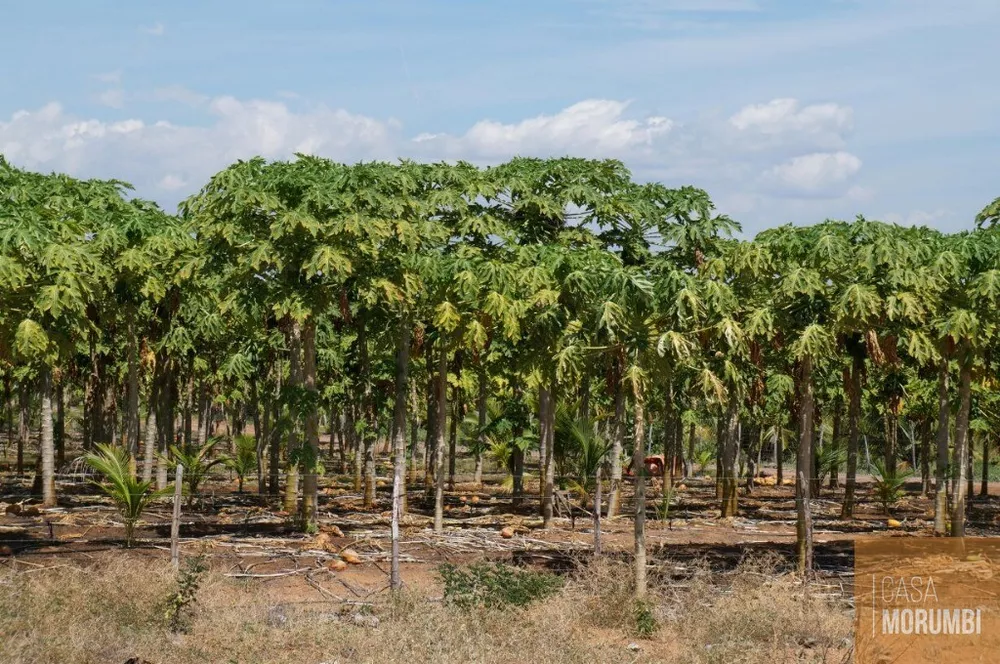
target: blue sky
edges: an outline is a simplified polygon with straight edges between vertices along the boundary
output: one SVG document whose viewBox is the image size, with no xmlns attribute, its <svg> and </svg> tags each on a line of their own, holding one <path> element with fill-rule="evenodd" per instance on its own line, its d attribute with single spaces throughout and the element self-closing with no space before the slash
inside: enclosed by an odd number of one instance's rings
<svg viewBox="0 0 1000 664">
<path fill-rule="evenodd" d="M 347 161 L 401 156 L 495 163 L 515 154 L 603 156 L 623 159 L 638 178 L 701 186 L 751 233 L 780 223 L 866 216 L 951 230 L 970 227 L 974 213 L 1000 193 L 1000 88 L 993 43 L 1000 27 L 1000 3 L 995 0 L 686 0 L 332 1 L 72 2 L 9 3 L 0 51 L 8 65 L 0 82 L 0 151 L 21 167 L 131 180 L 141 194 L 171 208 L 229 162 L 257 154 L 279 159 L 301 150 Z"/>
</svg>

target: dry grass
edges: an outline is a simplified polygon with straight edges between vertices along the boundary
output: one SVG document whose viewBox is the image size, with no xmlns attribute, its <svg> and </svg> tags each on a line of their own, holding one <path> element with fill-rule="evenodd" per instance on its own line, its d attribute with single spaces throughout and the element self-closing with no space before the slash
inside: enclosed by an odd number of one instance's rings
<svg viewBox="0 0 1000 664">
<path fill-rule="evenodd" d="M 789 579 L 761 576 L 760 568 L 748 568 L 733 576 L 730 590 L 722 590 L 706 576 L 697 577 L 683 588 L 659 588 L 651 598 L 661 627 L 652 639 L 637 640 L 631 609 L 630 569 L 620 564 L 601 561 L 573 579 L 558 595 L 526 609 L 497 612 L 466 612 L 409 594 L 392 602 L 386 598 L 369 611 L 380 621 L 377 627 L 354 624 L 354 608 L 343 615 L 335 604 L 291 604 L 268 583 L 236 581 L 210 572 L 200 590 L 191 633 L 174 636 L 166 627 L 164 603 L 175 584 L 170 567 L 137 561 L 119 553 L 85 568 L 69 565 L 43 570 L 0 573 L 0 662 L 11 664 L 50 662 L 120 664 L 135 656 L 153 663 L 255 662 L 307 664 L 361 662 L 531 662 L 729 662 L 841 661 L 846 651 L 840 643 L 850 634 L 850 619 L 843 611 L 809 595 Z M 639 644 L 639 653 L 626 647 L 632 640 Z"/>
</svg>

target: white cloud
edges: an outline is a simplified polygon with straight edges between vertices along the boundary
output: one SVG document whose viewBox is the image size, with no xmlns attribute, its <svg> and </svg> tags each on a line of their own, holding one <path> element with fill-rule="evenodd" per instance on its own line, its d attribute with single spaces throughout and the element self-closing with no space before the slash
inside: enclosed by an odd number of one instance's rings
<svg viewBox="0 0 1000 664">
<path fill-rule="evenodd" d="M 773 167 L 765 173 L 765 181 L 780 190 L 790 190 L 791 194 L 810 195 L 840 195 L 844 193 L 844 186 L 861 168 L 863 162 L 855 155 L 843 151 L 831 153 L 816 153 L 799 156 Z"/>
<path fill-rule="evenodd" d="M 729 118 L 728 126 L 737 133 L 737 139 L 756 149 L 777 148 L 791 143 L 798 146 L 807 141 L 816 149 L 827 151 L 841 149 L 846 143 L 846 139 L 853 130 L 853 108 L 833 103 L 827 103 L 802 106 L 796 99 L 782 98 L 765 103 L 745 106 Z"/>
<path fill-rule="evenodd" d="M 165 34 L 166 30 L 165 26 L 162 23 L 158 22 L 151 26 L 140 26 L 139 29 L 143 33 L 154 36 L 161 36 Z"/>
<path fill-rule="evenodd" d="M 668 135 L 675 123 L 665 117 L 651 117 L 644 120 L 626 119 L 624 115 L 629 103 L 610 100 L 593 99 L 580 102 L 552 115 L 542 115 L 514 123 L 503 123 L 491 120 L 483 120 L 472 126 L 464 135 L 456 136 L 445 134 L 421 134 L 413 140 L 433 150 L 441 150 L 447 154 L 489 158 L 516 155 L 555 155 L 572 153 L 583 156 L 620 157 L 651 149 L 654 141 Z"/>
<path fill-rule="evenodd" d="M 121 88 L 113 88 L 101 92 L 96 96 L 96 100 L 101 104 L 109 107 L 119 109 L 124 106 L 125 94 Z"/>
<path fill-rule="evenodd" d="M 514 156 L 574 156 L 622 159 L 640 179 L 657 179 L 669 185 L 692 184 L 706 189 L 715 197 L 732 202 L 734 210 L 767 209 L 767 201 L 837 197 L 853 204 L 871 199 L 871 191 L 855 180 L 862 160 L 845 149 L 826 149 L 824 135 L 849 128 L 849 113 L 836 105 L 802 106 L 788 99 L 743 109 L 732 115 L 712 116 L 687 123 L 631 111 L 628 102 L 593 99 L 574 104 L 557 112 L 509 122 L 482 119 L 463 132 L 406 135 L 396 119 L 378 119 L 324 106 L 296 110 L 280 100 L 242 100 L 229 96 L 210 98 L 177 86 L 153 92 L 153 99 L 193 104 L 208 114 L 208 123 L 200 125 L 134 119 L 112 122 L 74 117 L 57 104 L 17 113 L 7 121 L 0 120 L 0 151 L 16 164 L 33 169 L 65 171 L 78 176 L 120 177 L 165 199 L 194 191 L 213 173 L 239 159 L 260 155 L 270 159 L 287 158 L 297 152 L 312 153 L 348 162 L 404 156 L 420 159 L 464 159 L 478 163 L 496 163 Z"/>
<path fill-rule="evenodd" d="M 116 177 L 130 181 L 141 190 L 147 187 L 168 190 L 197 187 L 213 173 L 238 159 L 260 155 L 270 158 L 290 157 L 294 152 L 310 152 L 346 161 L 375 158 L 394 159 L 399 142 L 390 123 L 321 106 L 306 113 L 294 113 L 281 103 L 220 97 L 207 106 L 215 121 L 206 126 L 179 125 L 165 121 L 149 123 L 136 119 L 114 122 L 75 118 L 54 102 L 36 110 L 16 112 L 8 121 L 0 120 L 0 152 L 17 165 L 38 170 L 58 170 L 81 176 Z"/>
<path fill-rule="evenodd" d="M 823 131 L 832 130 L 843 132 L 852 129 L 853 113 L 851 108 L 831 103 L 813 105 L 802 107 L 796 99 L 782 98 L 766 103 L 746 106 L 731 117 L 729 121 L 736 128 L 742 130 L 757 130 L 763 133 L 778 133 L 789 129 L 807 131 Z"/>
</svg>

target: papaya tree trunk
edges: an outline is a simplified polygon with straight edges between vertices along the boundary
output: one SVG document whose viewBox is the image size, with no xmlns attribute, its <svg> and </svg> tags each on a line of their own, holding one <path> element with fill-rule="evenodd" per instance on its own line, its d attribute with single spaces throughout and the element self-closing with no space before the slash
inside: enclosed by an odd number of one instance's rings
<svg viewBox="0 0 1000 664">
<path fill-rule="evenodd" d="M 477 488 L 481 488 L 482 484 L 483 463 L 486 444 L 486 435 L 485 428 L 487 424 L 488 412 L 488 382 L 486 373 L 484 370 L 480 375 L 477 405 L 477 422 L 478 426 L 476 446 L 476 460 L 474 482 Z"/>
<path fill-rule="evenodd" d="M 607 518 L 610 520 L 616 517 L 620 509 L 621 495 L 621 488 L 623 472 L 621 459 L 623 451 L 625 428 L 625 397 L 620 368 L 620 364 L 616 363 L 616 368 L 614 380 L 614 418 L 612 432 L 612 442 L 610 454 L 610 483 L 608 499 Z"/>
<path fill-rule="evenodd" d="M 135 330 L 134 321 L 130 320 L 129 324 L 127 344 L 127 375 L 125 425 L 126 448 L 129 452 L 133 475 L 135 474 L 135 463 L 139 453 L 139 440 L 140 436 L 139 425 L 140 420 L 139 407 L 139 365 L 138 348 Z"/>
<path fill-rule="evenodd" d="M 328 421 L 327 425 L 328 433 L 328 455 L 331 460 L 337 455 L 338 446 L 340 435 L 340 417 L 335 404 L 331 402 L 328 409 Z"/>
<path fill-rule="evenodd" d="M 282 363 L 279 357 L 275 362 L 274 369 L 275 382 L 274 387 L 275 391 L 269 400 L 270 406 L 270 424 L 267 428 L 268 440 L 268 493 L 272 496 L 279 496 L 280 466 L 280 460 L 281 402 L 280 397 L 282 385 Z"/>
<path fill-rule="evenodd" d="M 158 363 L 154 368 L 150 386 L 147 413 L 145 420 L 143 450 L 144 458 L 142 474 L 142 481 L 147 482 L 152 481 L 154 468 L 158 426 L 157 422 L 158 394 L 160 387 L 162 370 Z"/>
<path fill-rule="evenodd" d="M 845 496 L 842 508 L 842 518 L 848 519 L 853 518 L 855 501 L 857 467 L 860 437 L 861 399 L 861 375 L 864 365 L 864 358 L 857 354 L 852 361 L 852 366 L 847 390 L 849 399 L 848 410 L 848 439 Z"/>
<path fill-rule="evenodd" d="M 308 450 L 306 457 L 308 463 L 304 470 L 302 512 L 302 528 L 308 532 L 315 531 L 318 511 L 318 486 L 317 465 L 319 458 L 319 418 L 316 367 L 316 320 L 314 316 L 306 320 L 302 331 L 303 369 L 303 387 L 311 398 L 309 408 L 305 415 L 305 444 Z"/>
<path fill-rule="evenodd" d="M 177 377 L 175 369 L 175 363 L 163 354 L 157 356 L 157 365 L 163 367 L 164 373 L 157 406 L 159 410 L 158 419 L 157 446 L 159 453 L 156 459 L 156 483 L 157 489 L 165 489 L 168 484 L 168 464 L 165 459 L 170 446 L 174 443 L 175 427 L 175 411 L 177 384 Z"/>
<path fill-rule="evenodd" d="M 4 410 L 6 429 L 6 443 L 4 447 L 4 459 L 6 462 L 7 456 L 7 445 L 14 441 L 14 423 L 12 381 L 9 374 L 4 377 Z"/>
<path fill-rule="evenodd" d="M 982 437 L 983 453 L 983 459 L 982 463 L 980 497 L 988 497 L 989 467 L 989 462 L 991 435 L 990 432 L 985 432 Z"/>
<path fill-rule="evenodd" d="M 297 513 L 298 502 L 300 466 L 299 462 L 298 413 L 292 412 L 290 419 L 290 424 L 287 436 L 286 483 L 282 509 L 289 514 Z M 289 387 L 293 389 L 301 387 L 301 327 L 297 321 L 293 321 L 289 335 Z"/>
<path fill-rule="evenodd" d="M 838 398 L 835 403 L 835 407 L 831 437 L 828 443 L 833 450 L 838 450 L 840 444 L 841 430 L 841 404 Z M 834 460 L 831 465 L 828 486 L 831 490 L 836 490 L 839 486 L 839 476 L 840 468 L 838 463 Z M 836 459 L 836 453 L 831 457 Z"/>
<path fill-rule="evenodd" d="M 439 343 L 438 354 L 438 364 L 436 382 L 437 400 L 437 413 L 435 425 L 435 448 L 434 469 L 435 485 L 434 518 L 433 526 L 435 532 L 441 532 L 443 528 L 444 471 L 445 435 L 447 412 L 447 385 L 448 355 L 447 346 L 443 340 Z"/>
<path fill-rule="evenodd" d="M 637 599 L 642 600 L 646 595 L 647 591 L 646 548 L 645 533 L 646 497 L 644 451 L 643 442 L 645 438 L 644 421 L 644 399 L 641 383 L 636 379 L 633 383 L 634 405 L 634 447 L 632 463 L 635 480 L 634 558 L 635 572 L 635 594 Z"/>
<path fill-rule="evenodd" d="M 56 506 L 54 439 L 53 416 L 53 393 L 51 368 L 44 366 L 41 373 L 41 426 L 40 445 L 42 488 L 42 499 L 44 507 L 52 507 Z"/>
<path fill-rule="evenodd" d="M 552 465 L 552 450 L 549 444 L 549 429 L 551 422 L 548 412 L 553 408 L 551 391 L 544 385 L 539 388 L 538 394 L 540 451 L 541 498 L 541 514 L 543 521 L 542 528 L 550 527 L 553 514 L 553 484 L 550 484 L 550 470 L 554 472 Z"/>
<path fill-rule="evenodd" d="M 16 474 L 21 477 L 24 473 L 24 452 L 26 447 L 29 443 L 30 433 L 30 385 L 27 379 L 21 381 L 19 388 L 19 414 L 17 448 L 16 461 Z"/>
<path fill-rule="evenodd" d="M 436 363 L 434 336 L 425 334 L 426 344 L 425 350 L 427 378 L 426 393 L 426 427 L 424 445 L 424 487 L 427 500 L 431 500 L 434 494 L 435 480 L 437 415 L 438 411 L 437 402 L 437 384 L 435 363 Z"/>
<path fill-rule="evenodd" d="M 65 449 L 66 445 L 65 426 L 65 399 L 64 388 L 65 378 L 63 377 L 56 386 L 55 395 L 55 405 L 56 411 L 54 429 L 56 453 L 56 467 L 61 468 L 65 463 Z"/>
<path fill-rule="evenodd" d="M 931 484 L 930 479 L 931 430 L 931 424 L 929 419 L 924 419 L 921 423 L 920 427 L 921 447 L 920 457 L 921 471 L 921 491 L 924 496 L 929 496 Z"/>
<path fill-rule="evenodd" d="M 368 344 L 367 322 L 361 318 L 357 340 L 359 351 L 362 386 L 362 415 L 364 419 L 364 430 L 361 439 L 363 459 L 364 481 L 364 495 L 363 504 L 365 509 L 372 509 L 375 505 L 376 489 L 375 448 L 377 441 L 377 432 L 376 428 L 370 359 Z"/>
<path fill-rule="evenodd" d="M 395 393 L 392 428 L 393 464 L 394 469 L 392 495 L 391 541 L 391 560 L 390 585 L 394 592 L 402 588 L 399 557 L 400 539 L 399 530 L 405 507 L 406 483 L 406 432 L 407 388 L 410 344 L 410 321 L 404 316 L 399 324 L 396 358 Z"/>
<path fill-rule="evenodd" d="M 452 390 L 453 406 L 452 417 L 450 424 L 448 456 L 448 491 L 454 491 L 455 487 L 456 466 L 457 460 L 457 435 L 459 424 L 464 418 L 464 395 L 462 389 L 458 383 Z M 453 369 L 457 380 L 461 379 L 463 360 L 463 353 L 459 350 L 454 354 Z"/>
<path fill-rule="evenodd" d="M 270 423 L 270 407 L 269 398 L 266 391 L 261 395 L 257 380 L 250 387 L 251 400 L 250 404 L 254 430 L 255 444 L 255 458 L 257 474 L 257 495 L 264 495 L 266 491 L 266 479 L 264 471 L 264 455 L 268 438 L 268 431 Z M 261 380 L 262 385 L 267 383 Z"/>
<path fill-rule="evenodd" d="M 947 530 L 948 492 L 947 476 L 949 468 L 949 442 L 950 412 L 949 389 L 949 366 L 948 357 L 940 360 L 938 370 L 938 426 L 936 434 L 937 461 L 935 468 L 935 509 L 934 532 L 940 535 L 946 534 Z"/>
<path fill-rule="evenodd" d="M 595 480 L 595 489 L 593 509 L 592 516 L 593 514 L 594 555 L 598 557 L 601 553 L 601 522 L 602 500 L 602 468 L 600 463 L 596 469 Z"/>
<path fill-rule="evenodd" d="M 723 498 L 723 477 L 724 473 L 723 464 L 723 451 L 726 445 L 726 439 L 727 425 L 725 416 L 716 417 L 716 450 L 715 459 L 716 463 L 715 476 L 715 484 L 716 500 L 721 501 Z"/>
<path fill-rule="evenodd" d="M 410 415 L 409 419 L 410 429 L 409 455 L 410 459 L 410 481 L 416 483 L 419 478 L 419 474 L 417 464 L 417 457 L 419 430 L 420 423 L 418 415 L 419 409 L 419 404 L 415 379 L 409 381 L 410 395 Z"/>
<path fill-rule="evenodd" d="M 690 422 L 688 432 L 688 445 L 687 456 L 684 463 L 684 477 L 687 478 L 693 476 L 694 471 L 693 466 L 695 454 L 696 432 L 696 426 L 695 422 Z"/>
<path fill-rule="evenodd" d="M 886 471 L 891 478 L 896 476 L 898 437 L 898 418 L 892 410 L 891 405 L 888 405 L 884 423 L 885 429 L 884 463 Z"/>
<path fill-rule="evenodd" d="M 721 518 L 733 517 L 737 516 L 738 494 L 738 483 L 737 456 L 739 448 L 739 399 L 735 388 L 730 386 L 726 412 L 722 454 L 722 471 L 721 486 L 722 490 L 721 505 Z"/>
<path fill-rule="evenodd" d="M 811 571 L 813 564 L 812 531 L 811 513 L 809 509 L 810 491 L 808 474 L 811 468 L 814 403 L 812 377 L 812 358 L 808 356 L 802 358 L 800 384 L 800 413 L 799 441 L 796 484 L 797 490 L 797 543 L 798 569 L 800 573 Z"/>
<path fill-rule="evenodd" d="M 966 479 L 967 467 L 970 459 L 969 446 L 969 427 L 971 404 L 971 382 L 972 362 L 971 351 L 966 344 L 962 357 L 959 378 L 959 408 L 956 418 L 954 455 L 953 460 L 956 474 L 954 495 L 951 519 L 951 537 L 964 537 L 965 531 L 966 507 Z"/>
<path fill-rule="evenodd" d="M 193 412 L 196 407 L 194 403 L 195 380 L 194 373 L 194 357 L 191 355 L 188 362 L 184 407 L 183 408 L 183 440 L 185 448 L 191 446 L 193 438 Z"/>
</svg>

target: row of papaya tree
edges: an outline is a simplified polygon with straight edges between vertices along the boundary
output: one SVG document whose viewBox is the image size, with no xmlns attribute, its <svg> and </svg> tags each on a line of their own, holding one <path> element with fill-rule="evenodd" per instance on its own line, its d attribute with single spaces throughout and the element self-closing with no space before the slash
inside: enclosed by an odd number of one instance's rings
<svg viewBox="0 0 1000 664">
<path fill-rule="evenodd" d="M 808 499 L 818 495 L 824 470 L 834 486 L 844 468 L 843 516 L 854 515 L 860 449 L 875 448 L 883 473 L 894 476 L 901 461 L 920 466 L 925 490 L 936 492 L 936 529 L 964 534 L 972 443 L 979 437 L 984 458 L 996 439 L 999 391 L 992 362 L 1000 304 L 1000 198 L 957 234 L 859 219 L 774 227 L 742 240 L 738 223 L 716 211 L 706 191 L 640 182 L 617 160 L 519 158 L 485 169 L 466 163 L 341 163 L 301 154 L 288 161 L 242 160 L 215 175 L 173 215 L 132 194 L 126 182 L 27 172 L 0 159 L 0 362 L 8 443 L 16 442 L 18 473 L 37 430 L 36 485 L 45 505 L 57 503 L 56 475 L 72 459 L 75 444 L 117 443 L 132 456 L 135 472 L 162 488 L 169 482 L 165 450 L 203 446 L 222 425 L 232 435 L 252 432 L 259 491 L 279 496 L 305 529 L 315 528 L 322 467 L 352 475 L 366 507 L 375 507 L 378 459 L 392 459 L 394 524 L 405 509 L 408 462 L 434 506 L 434 527 L 442 529 L 445 486 L 454 485 L 460 445 L 473 460 L 477 482 L 488 459 L 500 460 L 516 503 L 525 500 L 525 475 L 537 467 L 541 517 L 547 527 L 555 514 L 556 491 L 570 461 L 583 485 L 601 475 L 608 478 L 606 515 L 623 512 L 623 466 L 639 467 L 654 448 L 689 472 L 705 446 L 714 460 L 721 514 L 737 515 L 741 466 L 750 473 L 765 446 L 781 469 L 787 448 L 794 450 L 801 567 L 811 566 Z M 644 588 L 645 476 L 637 472 L 633 499 L 639 588 Z"/>
</svg>

